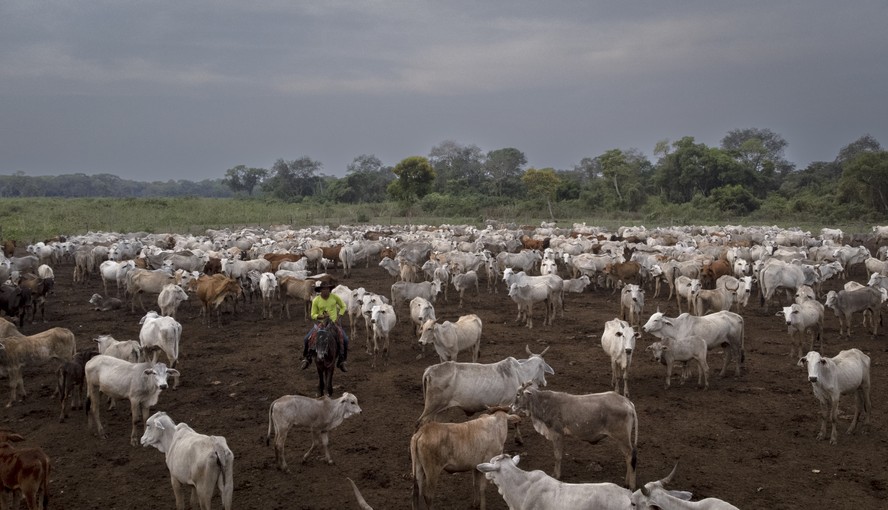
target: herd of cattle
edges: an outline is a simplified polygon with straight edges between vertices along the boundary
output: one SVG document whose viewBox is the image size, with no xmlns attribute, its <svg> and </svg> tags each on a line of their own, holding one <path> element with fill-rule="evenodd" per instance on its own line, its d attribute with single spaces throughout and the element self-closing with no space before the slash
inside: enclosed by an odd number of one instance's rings
<svg viewBox="0 0 888 510">
<path fill-rule="evenodd" d="M 578 224 L 569 230 L 546 224 L 532 229 L 440 227 L 209 231 L 204 236 L 92 233 L 28 245 L 24 257 L 9 251 L 0 260 L 0 308 L 12 322 L 0 318 L 0 370 L 9 378 L 9 408 L 25 395 L 22 367 L 57 359 L 62 421 L 71 407 L 88 409 L 87 426 L 104 438 L 99 402 L 129 399 L 132 419 L 131 445 L 156 446 L 166 457 L 178 509 L 184 507 L 183 488 L 192 487 L 192 504 L 208 509 L 216 485 L 228 510 L 233 500 L 232 453 L 223 437 L 203 435 L 159 412 L 149 416 L 171 376 L 175 388 L 182 325 L 175 318 L 181 303 L 198 300 L 206 329 L 237 319 L 238 304 L 261 300 L 262 317 L 291 316 L 289 304 L 300 302 L 305 318 L 317 281 L 346 280 L 355 264 L 377 265 L 393 277 L 390 289 L 334 288 L 346 304 L 352 342 L 363 336 L 368 355 L 387 364 L 392 329 L 408 316 L 419 344 L 432 344 L 441 362 L 428 367 L 421 378 L 424 406 L 409 446 L 415 508 L 431 508 L 440 474 L 471 471 L 479 489 L 472 498 L 485 508 L 485 479 L 493 480 L 510 508 L 688 508 L 689 493 L 664 489 L 674 475 L 636 487 L 638 417 L 629 395 L 630 370 L 636 342 L 642 331 L 659 339 L 646 349 L 665 366 L 668 389 L 675 363 L 682 365 L 682 383 L 698 368 L 698 385 L 709 387 L 708 351 L 724 348 L 723 376 L 732 361 L 739 376 L 745 361 L 744 311 L 754 295 L 764 309 L 779 300 L 798 365 L 804 366 L 821 410 L 819 438 L 836 445 L 839 396 L 856 394 L 857 405 L 849 433 L 870 419 L 870 357 L 854 348 L 830 358 L 820 354 L 825 309 L 832 309 L 849 337 L 853 315 L 860 313 L 875 337 L 888 290 L 886 250 L 844 244 L 842 232 L 824 228 L 818 236 L 797 230 L 734 227 L 622 228 L 612 233 Z M 491 300 L 502 288 L 517 308 L 517 321 L 533 329 L 536 305 L 541 305 L 544 327 L 563 315 L 565 292 L 620 292 L 620 317 L 606 323 L 600 344 L 611 360 L 612 392 L 578 395 L 540 389 L 554 371 L 539 352 L 486 364 L 478 363 L 483 321 L 474 313 L 453 322 L 436 320 L 435 303 L 452 285 L 463 309 L 465 291 L 479 295 L 481 279 Z M 89 303 L 101 312 L 142 308 L 139 341 L 118 341 L 109 335 L 95 338 L 95 349 L 77 351 L 73 332 L 60 326 L 28 336 L 21 332 L 52 304 L 54 272 L 72 268 L 74 285 L 102 285 Z M 309 428 L 313 444 L 303 459 L 319 444 L 329 464 L 328 433 L 347 418 L 362 413 L 355 396 L 346 392 L 338 399 L 283 396 L 269 406 L 267 442 L 274 436 L 277 467 L 288 470 L 283 448 L 290 427 Z M 595 444 L 606 436 L 618 445 L 627 464 L 623 486 L 610 483 L 559 484 L 565 435 Z M 10 446 L 11 431 L 0 445 L 0 484 L 32 508 L 46 506 L 50 459 L 38 449 Z M 554 476 L 518 469 L 519 458 L 502 454 L 507 430 L 523 419 L 554 444 Z M 689 312 L 671 318 L 658 310 L 645 316 L 645 293 L 659 298 L 664 282 L 680 311 L 684 301 Z M 848 281 L 845 289 L 822 296 L 822 282 L 865 270 L 870 276 L 867 286 Z M 463 423 L 440 423 L 438 415 L 451 408 L 485 415 Z M 693 508 L 735 508 L 713 498 L 694 503 Z M 873 227 L 876 246 L 888 238 L 888 227 Z M 156 301 L 160 313 L 145 308 L 145 295 Z M 456 361 L 462 351 L 472 362 Z M 368 506 L 354 487 L 363 508 Z"/>
</svg>

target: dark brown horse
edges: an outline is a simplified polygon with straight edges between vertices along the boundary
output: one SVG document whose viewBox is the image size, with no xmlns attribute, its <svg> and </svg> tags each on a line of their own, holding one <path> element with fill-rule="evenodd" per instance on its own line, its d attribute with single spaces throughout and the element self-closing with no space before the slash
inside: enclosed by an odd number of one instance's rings
<svg viewBox="0 0 888 510">
<path fill-rule="evenodd" d="M 333 375 L 340 352 L 339 332 L 335 324 L 328 321 L 319 324 L 314 345 L 309 347 L 310 357 L 312 350 L 319 379 L 318 396 L 323 396 L 325 393 L 332 398 L 332 393 L 333 387 L 332 383 Z"/>
</svg>

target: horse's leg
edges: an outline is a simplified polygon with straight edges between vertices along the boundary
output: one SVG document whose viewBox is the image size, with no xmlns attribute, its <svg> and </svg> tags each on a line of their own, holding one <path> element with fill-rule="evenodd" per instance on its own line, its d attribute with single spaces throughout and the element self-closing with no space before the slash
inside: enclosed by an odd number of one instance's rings
<svg viewBox="0 0 888 510">
<path fill-rule="evenodd" d="M 332 397 L 332 390 L 333 386 L 332 381 L 335 370 L 335 361 L 331 361 L 330 367 L 327 367 L 326 380 L 326 390 L 328 396 Z"/>
<path fill-rule="evenodd" d="M 324 368 L 322 364 L 316 360 L 316 366 L 318 374 L 319 380 L 318 390 L 317 395 L 318 397 L 323 396 L 324 392 L 324 387 L 325 377 Z"/>
</svg>

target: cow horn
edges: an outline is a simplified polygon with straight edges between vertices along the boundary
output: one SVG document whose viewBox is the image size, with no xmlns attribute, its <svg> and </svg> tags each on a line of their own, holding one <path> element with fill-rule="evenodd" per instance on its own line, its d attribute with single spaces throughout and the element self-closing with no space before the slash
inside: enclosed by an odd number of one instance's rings
<svg viewBox="0 0 888 510">
<path fill-rule="evenodd" d="M 650 491 L 648 490 L 646 486 L 642 486 L 640 490 L 645 497 L 649 498 L 651 495 Z"/>
<path fill-rule="evenodd" d="M 526 344 L 526 351 L 528 355 L 532 356 L 533 354 L 529 348 L 529 344 Z"/>
<path fill-rule="evenodd" d="M 541 357 L 543 357 L 548 350 L 549 350 L 551 346 L 547 346 L 539 355 Z"/>
<path fill-rule="evenodd" d="M 676 462 L 676 463 L 669 475 L 667 475 L 664 479 L 660 480 L 663 485 L 666 485 L 670 483 L 676 472 L 678 464 L 678 462 Z"/>
</svg>

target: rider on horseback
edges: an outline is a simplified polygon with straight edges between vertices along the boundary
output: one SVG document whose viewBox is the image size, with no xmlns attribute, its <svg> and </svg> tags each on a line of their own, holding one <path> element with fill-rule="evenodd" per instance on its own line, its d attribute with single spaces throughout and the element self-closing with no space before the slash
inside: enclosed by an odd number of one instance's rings
<svg viewBox="0 0 888 510">
<path fill-rule="evenodd" d="M 306 369 L 310 363 L 309 340 L 320 327 L 317 321 L 330 320 L 342 341 L 343 348 L 337 364 L 341 371 L 347 372 L 346 362 L 347 358 L 349 338 L 339 324 L 339 319 L 347 310 L 345 303 L 339 296 L 331 292 L 333 285 L 328 282 L 318 281 L 315 288 L 320 293 L 312 300 L 311 309 L 311 317 L 316 323 L 304 338 L 303 357 L 301 368 Z"/>
</svg>

